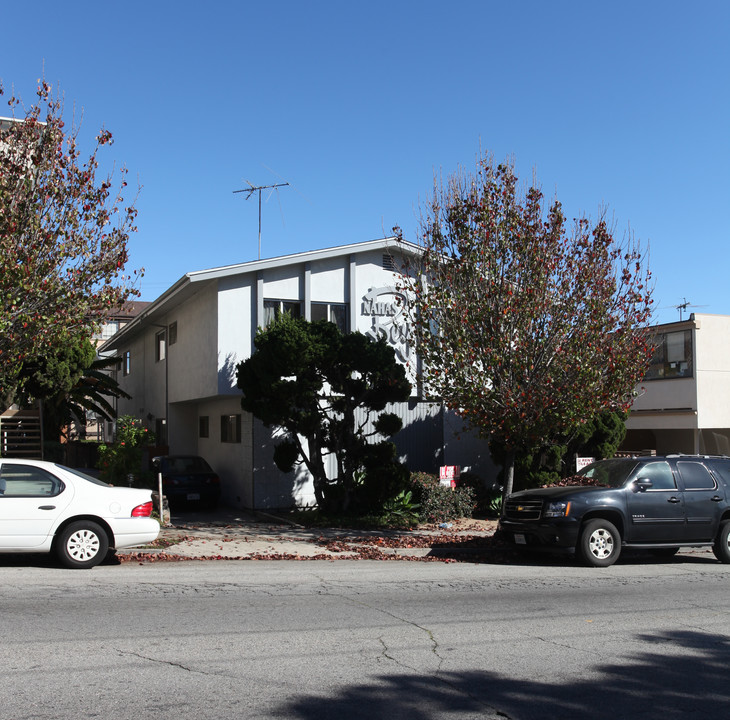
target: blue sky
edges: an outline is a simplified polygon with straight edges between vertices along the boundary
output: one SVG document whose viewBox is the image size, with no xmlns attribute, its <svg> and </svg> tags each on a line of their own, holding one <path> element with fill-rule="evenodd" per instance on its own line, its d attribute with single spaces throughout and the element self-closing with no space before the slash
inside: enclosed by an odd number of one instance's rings
<svg viewBox="0 0 730 720">
<path fill-rule="evenodd" d="M 114 133 L 115 143 L 107 157 L 126 166 L 143 187 L 137 204 L 139 232 L 131 238 L 130 268 L 145 267 L 141 299 L 152 300 L 186 272 L 257 259 L 258 203 L 233 190 L 288 181 L 291 186 L 263 195 L 262 258 L 384 237 L 396 223 L 415 242 L 420 205 L 430 197 L 434 176 L 472 167 L 480 147 L 501 160 L 512 156 L 523 180 L 536 176 L 549 199 L 557 194 L 570 217 L 583 213 L 594 217 L 606 207 L 620 239 L 628 229 L 650 248 L 658 323 L 680 318 L 675 306 L 687 299 L 696 311 L 730 315 L 729 269 L 730 217 L 730 3 L 725 0 L 601 2 L 564 0 L 368 2 L 152 2 L 4 3 L 0 79 L 30 102 L 40 75 L 64 92 L 67 115 L 84 113 L 80 136 L 91 138 L 103 124 Z"/>
</svg>

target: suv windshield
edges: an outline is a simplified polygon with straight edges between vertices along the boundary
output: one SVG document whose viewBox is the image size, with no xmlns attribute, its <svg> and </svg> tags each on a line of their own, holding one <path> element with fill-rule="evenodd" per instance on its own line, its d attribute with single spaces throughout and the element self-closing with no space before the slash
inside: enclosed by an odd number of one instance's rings
<svg viewBox="0 0 730 720">
<path fill-rule="evenodd" d="M 591 480 L 591 484 L 596 484 L 614 488 L 621 487 L 630 476 L 637 464 L 635 459 L 613 459 L 600 461 L 587 466 L 577 473 L 579 476 Z"/>
</svg>

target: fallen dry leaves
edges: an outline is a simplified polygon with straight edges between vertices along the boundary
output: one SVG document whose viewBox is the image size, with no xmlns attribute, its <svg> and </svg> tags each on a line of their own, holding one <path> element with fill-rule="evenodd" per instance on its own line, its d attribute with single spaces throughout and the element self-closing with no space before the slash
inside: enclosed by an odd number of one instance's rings
<svg viewBox="0 0 730 720">
<path fill-rule="evenodd" d="M 119 560 L 126 563 L 179 562 L 195 560 L 291 560 L 298 561 L 321 560 L 367 560 L 419 562 L 436 562 L 499 563 L 513 561 L 517 552 L 513 545 L 502 542 L 498 535 L 475 535 L 448 533 L 449 534 L 368 535 L 328 538 L 323 536 L 309 541 L 321 547 L 325 552 L 309 555 L 275 552 L 272 544 L 272 552 L 247 553 L 239 556 L 233 556 L 214 553 L 196 557 L 181 556 L 164 552 L 137 552 L 120 555 Z M 428 553 L 412 553 L 399 551 L 427 549 Z M 228 543 L 236 538 L 225 537 L 221 540 Z M 186 536 L 179 541 L 193 539 Z M 210 544 L 222 541 L 218 539 Z"/>
</svg>

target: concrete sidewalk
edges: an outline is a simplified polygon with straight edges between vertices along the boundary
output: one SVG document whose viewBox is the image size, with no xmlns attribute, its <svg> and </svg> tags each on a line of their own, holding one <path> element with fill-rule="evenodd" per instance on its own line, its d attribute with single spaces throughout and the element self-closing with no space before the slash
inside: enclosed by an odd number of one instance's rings
<svg viewBox="0 0 730 720">
<path fill-rule="evenodd" d="M 212 513 L 173 512 L 170 526 L 162 528 L 155 548 L 120 551 L 120 555 L 138 556 L 156 554 L 159 560 L 210 559 L 337 559 L 345 560 L 370 559 L 444 559 L 444 553 L 462 552 L 471 553 L 478 551 L 480 541 L 493 535 L 497 521 L 464 521 L 410 531 L 372 531 L 352 529 L 320 528 L 307 528 L 287 523 L 274 516 L 255 514 L 228 508 L 222 508 Z"/>
</svg>

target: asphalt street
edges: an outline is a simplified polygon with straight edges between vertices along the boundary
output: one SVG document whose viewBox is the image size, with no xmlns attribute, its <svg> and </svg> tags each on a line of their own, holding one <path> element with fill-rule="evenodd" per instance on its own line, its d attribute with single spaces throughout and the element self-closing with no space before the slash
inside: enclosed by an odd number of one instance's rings
<svg viewBox="0 0 730 720">
<path fill-rule="evenodd" d="M 0 562 L 3 688 L 0 715 L 7 720 L 85 718 L 296 718 L 307 720 L 394 718 L 433 719 L 515 718 L 524 720 L 578 718 L 719 718 L 730 714 L 727 668 L 730 663 L 730 609 L 726 601 L 730 569 L 705 556 L 682 555 L 670 562 L 643 562 L 635 558 L 603 570 L 533 558 L 517 564 L 344 561 L 250 561 L 129 562 L 82 571 L 63 570 L 43 558 L 24 564 Z"/>
</svg>

